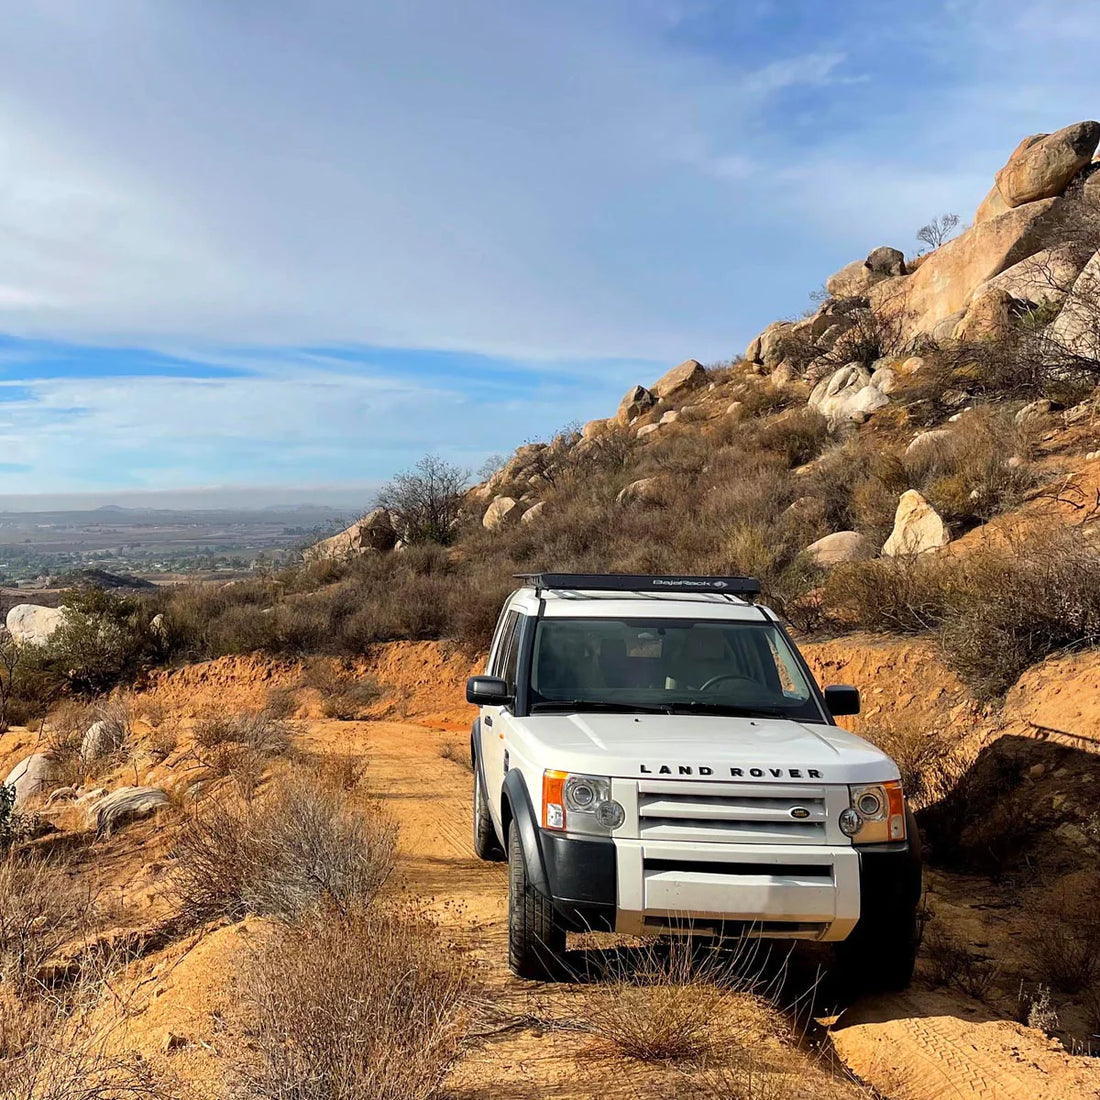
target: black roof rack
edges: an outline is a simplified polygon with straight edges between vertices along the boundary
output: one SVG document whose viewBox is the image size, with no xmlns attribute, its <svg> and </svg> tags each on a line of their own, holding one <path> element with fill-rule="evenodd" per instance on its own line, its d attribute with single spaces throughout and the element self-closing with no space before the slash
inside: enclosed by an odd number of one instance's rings
<svg viewBox="0 0 1100 1100">
<path fill-rule="evenodd" d="M 717 593 L 751 599 L 762 591 L 758 579 L 747 577 L 630 575 L 624 574 L 535 573 L 515 575 L 536 589 L 642 592 L 696 592 Z"/>
</svg>

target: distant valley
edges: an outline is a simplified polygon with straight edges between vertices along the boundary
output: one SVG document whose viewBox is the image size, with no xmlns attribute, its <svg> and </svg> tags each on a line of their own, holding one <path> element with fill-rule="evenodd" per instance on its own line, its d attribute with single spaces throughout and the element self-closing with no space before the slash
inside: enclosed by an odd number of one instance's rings
<svg viewBox="0 0 1100 1100">
<path fill-rule="evenodd" d="M 325 507 L 296 505 L 260 509 L 182 510 L 106 507 L 89 510 L 22 512 L 0 510 L 0 586 L 32 587 L 49 584 L 54 578 L 83 569 L 93 568 L 167 582 L 180 576 L 211 574 L 222 576 L 247 573 L 265 565 L 282 565 L 302 547 L 346 523 Z"/>
</svg>

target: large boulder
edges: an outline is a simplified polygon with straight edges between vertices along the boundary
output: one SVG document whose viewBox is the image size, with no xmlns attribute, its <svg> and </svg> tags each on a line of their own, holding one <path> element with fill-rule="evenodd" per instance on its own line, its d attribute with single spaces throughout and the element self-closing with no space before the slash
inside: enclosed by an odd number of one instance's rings
<svg viewBox="0 0 1100 1100">
<path fill-rule="evenodd" d="M 1004 290 L 986 284 L 975 293 L 962 320 L 955 329 L 954 337 L 960 341 L 971 342 L 999 340 L 1010 332 L 1012 324 L 1012 310 L 1014 299 Z"/>
<path fill-rule="evenodd" d="M 640 479 L 633 482 L 620 491 L 616 498 L 618 503 L 625 505 L 643 501 L 651 501 L 661 499 L 667 486 L 666 479 L 658 475 L 651 477 Z"/>
<path fill-rule="evenodd" d="M 121 825 L 148 816 L 157 810 L 169 804 L 168 794 L 160 788 L 136 786 L 118 789 L 89 805 L 88 809 L 95 819 L 97 833 L 101 836 L 108 835 Z"/>
<path fill-rule="evenodd" d="M 1075 175 L 1090 162 L 1100 139 L 1100 122 L 1084 120 L 1051 134 L 1038 134 L 1025 138 L 1014 151 L 1006 164 L 996 175 L 996 185 L 1005 203 L 1013 208 L 1036 200 L 1060 195 Z"/>
<path fill-rule="evenodd" d="M 998 187 L 995 183 L 990 191 L 983 200 L 975 213 L 974 225 L 1005 213 L 1011 208 L 1002 196 Z"/>
<path fill-rule="evenodd" d="M 653 394 L 643 386 L 637 385 L 629 390 L 620 402 L 617 415 L 618 422 L 625 426 L 652 407 L 656 400 Z"/>
<path fill-rule="evenodd" d="M 863 295 L 872 283 L 871 273 L 864 261 L 855 260 L 846 265 L 827 279 L 825 284 L 827 293 L 834 298 L 849 298 Z"/>
<path fill-rule="evenodd" d="M 953 314 L 966 309 L 975 290 L 983 283 L 1044 248 L 1059 243 L 1075 231 L 1075 208 L 1083 204 L 1050 198 L 1027 204 L 974 226 L 930 254 L 917 270 L 906 278 L 884 280 L 871 288 L 869 295 L 872 310 L 879 319 L 897 328 L 897 337 L 904 342 L 934 331 L 938 324 Z"/>
<path fill-rule="evenodd" d="M 17 808 L 22 807 L 30 798 L 45 792 L 56 771 L 54 762 L 48 754 L 38 753 L 24 758 L 11 769 L 4 781 L 4 786 L 14 789 L 14 803 Z"/>
<path fill-rule="evenodd" d="M 774 367 L 782 360 L 782 341 L 789 336 L 793 327 L 793 323 L 788 321 L 777 321 L 768 325 L 754 340 L 749 346 L 746 353 L 746 360 L 755 363 L 762 363 L 769 367 Z"/>
<path fill-rule="evenodd" d="M 1075 243 L 1067 242 L 1051 248 L 1042 249 L 1031 256 L 1008 268 L 977 288 L 974 293 L 975 298 L 988 288 L 1004 291 L 1014 299 L 1034 305 L 1061 304 L 1089 258 L 1089 252 Z"/>
<path fill-rule="evenodd" d="M 872 285 L 884 279 L 907 275 L 904 257 L 904 253 L 897 249 L 886 246 L 880 246 L 871 251 L 864 262 L 864 266 L 869 274 L 869 280 Z"/>
<path fill-rule="evenodd" d="M 942 548 L 950 542 L 950 535 L 942 519 L 921 493 L 915 490 L 908 490 L 901 494 L 896 512 L 894 527 L 882 550 L 883 555 L 893 557 L 914 555 Z"/>
<path fill-rule="evenodd" d="M 865 536 L 855 531 L 839 531 L 825 536 L 808 546 L 806 551 L 817 564 L 825 567 L 848 562 L 864 560 L 872 556 L 872 548 Z"/>
<path fill-rule="evenodd" d="M 303 560 L 310 562 L 322 560 L 346 560 L 368 552 L 385 552 L 393 549 L 398 538 L 391 515 L 386 509 L 378 508 L 368 513 L 341 532 L 317 543 L 303 551 Z"/>
<path fill-rule="evenodd" d="M 525 526 L 532 524 L 552 514 L 552 509 L 550 505 L 547 501 L 543 500 L 534 504 L 521 515 L 520 519 L 520 523 Z"/>
<path fill-rule="evenodd" d="M 871 382 L 871 374 L 856 362 L 840 368 L 818 383 L 810 394 L 807 405 L 827 418 L 831 427 L 836 427 L 843 423 L 862 419 L 875 410 L 889 404 L 889 398 Z"/>
<path fill-rule="evenodd" d="M 521 518 L 524 510 L 522 505 L 512 497 L 500 496 L 493 500 L 483 516 L 483 526 L 489 530 L 496 530 L 510 527 L 516 524 Z"/>
<path fill-rule="evenodd" d="M 701 383 L 706 377 L 706 371 L 702 364 L 693 359 L 689 359 L 670 370 L 655 383 L 653 391 L 657 398 L 667 398 L 685 392 Z"/>
<path fill-rule="evenodd" d="M 5 625 L 13 640 L 19 644 L 44 645 L 63 624 L 65 620 L 65 608 L 53 608 L 30 604 L 17 604 L 10 609 L 6 617 Z"/>
<path fill-rule="evenodd" d="M 1067 356 L 1095 360 L 1100 358 L 1100 250 L 1091 258 L 1075 280 L 1060 312 L 1047 328 L 1046 337 L 1056 351 Z"/>
<path fill-rule="evenodd" d="M 125 735 L 125 728 L 121 722 L 101 720 L 91 724 L 82 738 L 81 755 L 85 762 L 91 762 L 111 755 L 121 749 Z"/>
</svg>

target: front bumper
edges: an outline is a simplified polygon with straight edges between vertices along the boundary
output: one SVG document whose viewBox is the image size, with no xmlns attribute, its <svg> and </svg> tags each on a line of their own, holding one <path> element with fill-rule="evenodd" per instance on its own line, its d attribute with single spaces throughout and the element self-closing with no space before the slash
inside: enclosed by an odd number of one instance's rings
<svg viewBox="0 0 1100 1100">
<path fill-rule="evenodd" d="M 616 931 L 629 934 L 649 934 L 681 928 L 687 923 L 698 932 L 722 933 L 732 927 L 743 935 L 824 940 L 844 940 L 860 917 L 860 856 L 853 847 L 713 843 L 705 846 L 635 840 L 616 840 L 617 870 L 617 902 Z"/>
<path fill-rule="evenodd" d="M 736 935 L 830 941 L 845 940 L 861 917 L 915 907 L 920 897 L 920 863 L 912 848 L 902 845 L 872 849 L 836 846 L 733 844 L 694 845 L 677 842 L 584 838 L 539 830 L 538 841 L 554 908 L 572 931 L 613 931 L 634 936 L 689 931 L 704 935 Z"/>
</svg>

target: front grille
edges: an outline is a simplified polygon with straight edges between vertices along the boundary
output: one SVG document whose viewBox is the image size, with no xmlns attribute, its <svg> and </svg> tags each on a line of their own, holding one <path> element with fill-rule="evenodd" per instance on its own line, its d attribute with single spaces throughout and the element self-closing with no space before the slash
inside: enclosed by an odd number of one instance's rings
<svg viewBox="0 0 1100 1100">
<path fill-rule="evenodd" d="M 700 874 L 730 876 L 758 876 L 765 875 L 804 879 L 808 878 L 833 880 L 832 864 L 760 863 L 675 859 L 643 858 L 643 872 L 696 873 Z"/>
<path fill-rule="evenodd" d="M 827 842 L 828 812 L 825 789 L 818 787 L 769 786 L 745 787 L 723 784 L 642 781 L 638 788 L 638 815 L 639 837 L 644 840 L 675 840 L 713 842 L 822 844 Z"/>
</svg>

